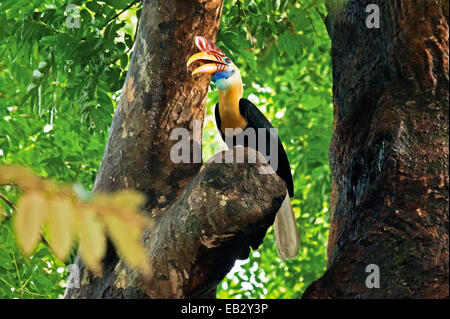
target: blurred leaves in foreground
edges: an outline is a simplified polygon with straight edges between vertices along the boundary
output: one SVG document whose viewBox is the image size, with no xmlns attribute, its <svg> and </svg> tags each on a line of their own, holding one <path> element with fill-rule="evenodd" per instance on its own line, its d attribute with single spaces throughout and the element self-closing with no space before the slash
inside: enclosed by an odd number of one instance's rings
<svg viewBox="0 0 450 319">
<path fill-rule="evenodd" d="M 66 260 L 70 252 L 74 240 L 79 240 L 80 252 L 81 256 L 87 267 L 96 275 L 102 275 L 102 259 L 106 252 L 107 234 L 116 247 L 119 254 L 130 266 L 136 267 L 147 275 L 151 274 L 145 250 L 141 241 L 143 229 L 151 224 L 149 220 L 139 214 L 139 209 L 144 203 L 145 197 L 137 192 L 131 191 L 114 194 L 98 194 L 90 195 L 76 186 L 74 192 L 73 187 L 61 185 L 38 177 L 27 168 L 16 166 L 0 166 L 0 185 L 11 185 L 20 189 L 23 193 L 14 209 L 14 229 L 21 248 L 26 255 L 31 255 L 43 236 L 56 256 L 62 260 Z M 76 197 L 77 192 L 81 195 Z"/>
<path fill-rule="evenodd" d="M 132 54 L 142 3 L 138 1 L 130 7 L 131 1 L 53 0 L 32 1 L 20 0 L 0 0 L 0 164 L 17 164 L 29 167 L 40 176 L 66 184 L 80 184 L 86 189 L 92 189 L 105 148 L 108 130 Z M 310 283 L 320 277 L 325 271 L 329 221 L 328 203 L 331 181 L 328 152 L 332 131 L 332 110 L 330 42 L 322 17 L 327 14 L 322 0 L 225 0 L 217 43 L 232 59 L 241 71 L 244 83 L 244 95 L 257 105 L 277 128 L 290 160 L 295 189 L 293 202 L 301 237 L 300 255 L 296 260 L 283 261 L 278 258 L 272 231 L 268 232 L 261 247 L 245 261 L 239 261 L 219 286 L 218 293 L 219 298 L 299 298 Z M 11 206 L 0 199 L 0 215 L 3 222 L 0 228 L 0 298 L 57 298 L 63 294 L 67 275 L 64 264 L 46 244 L 38 243 L 32 256 L 22 257 L 14 235 Z M 208 97 L 202 144 L 204 162 L 220 149 L 222 142 L 214 123 L 214 108 L 217 101 L 217 92 L 213 87 Z M 66 27 L 67 7 L 74 3 L 80 11 L 79 29 Z M 0 185 L 0 194 L 17 206 L 22 191 L 9 185 Z M 66 263 L 72 263 L 74 248 Z"/>
</svg>

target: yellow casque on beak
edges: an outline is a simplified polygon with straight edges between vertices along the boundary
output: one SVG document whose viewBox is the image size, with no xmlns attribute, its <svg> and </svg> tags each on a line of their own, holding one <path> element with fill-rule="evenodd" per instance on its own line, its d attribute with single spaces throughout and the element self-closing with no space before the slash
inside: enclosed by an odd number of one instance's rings
<svg viewBox="0 0 450 319">
<path fill-rule="evenodd" d="M 198 61 L 207 62 L 214 62 L 212 63 L 204 64 L 197 68 L 192 72 L 192 76 L 193 75 L 200 73 L 213 74 L 217 72 L 219 63 L 220 64 L 224 64 L 213 55 L 206 52 L 200 52 L 193 55 L 188 59 L 187 63 L 187 67 L 194 62 Z"/>
<path fill-rule="evenodd" d="M 213 74 L 217 72 L 218 70 L 218 65 L 213 63 L 208 63 L 210 64 L 205 64 L 195 69 L 192 73 L 192 75 L 198 74 L 200 73 Z"/>
</svg>

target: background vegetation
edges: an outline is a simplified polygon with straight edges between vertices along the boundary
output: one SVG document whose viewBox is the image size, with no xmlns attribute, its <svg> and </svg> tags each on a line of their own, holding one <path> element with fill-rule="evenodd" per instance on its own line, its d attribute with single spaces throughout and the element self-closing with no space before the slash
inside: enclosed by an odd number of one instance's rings
<svg viewBox="0 0 450 319">
<path fill-rule="evenodd" d="M 27 1 L 23 0 L 0 0 L 0 164 L 21 164 L 30 167 L 41 176 L 68 183 L 77 183 L 91 190 L 104 151 L 108 130 L 133 49 L 141 4 L 122 0 L 90 1 L 68 0 Z M 326 246 L 328 234 L 328 195 L 330 191 L 331 177 L 328 162 L 328 151 L 332 130 L 330 44 L 321 16 L 326 13 L 321 0 L 286 1 L 242 0 L 226 0 L 217 43 L 233 60 L 241 70 L 245 86 L 244 95 L 260 107 L 278 129 L 287 150 L 294 174 L 295 194 L 293 202 L 301 234 L 302 244 L 299 259 L 285 262 L 278 258 L 271 228 L 260 248 L 247 261 L 239 261 L 219 287 L 218 296 L 222 298 L 299 298 L 307 286 L 324 272 L 326 263 Z M 19 195 L 18 189 L 10 185 L 0 185 L 0 298 L 56 298 L 63 295 L 66 277 L 65 263 L 55 257 L 47 246 L 41 243 L 32 257 L 23 257 L 16 243 L 10 216 L 14 213 L 11 207 Z M 212 86 L 207 105 L 203 144 L 204 162 L 222 147 L 212 118 L 217 95 Z M 71 29 L 66 26 L 67 4 L 76 4 L 80 10 L 80 27 Z M 77 248 L 66 263 L 70 265 Z"/>
</svg>

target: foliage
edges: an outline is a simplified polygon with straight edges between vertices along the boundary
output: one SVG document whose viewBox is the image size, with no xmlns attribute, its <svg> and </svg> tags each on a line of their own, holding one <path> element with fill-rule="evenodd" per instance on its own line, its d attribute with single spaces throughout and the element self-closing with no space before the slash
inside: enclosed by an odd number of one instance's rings
<svg viewBox="0 0 450 319">
<path fill-rule="evenodd" d="M 331 178 L 328 160 L 328 152 L 332 129 L 331 72 L 329 51 L 330 47 L 329 39 L 321 17 L 325 12 L 322 1 L 315 0 L 301 1 L 225 1 L 224 9 L 217 43 L 229 56 L 241 71 L 244 84 L 244 94 L 264 111 L 278 131 L 287 151 L 293 173 L 295 193 L 293 204 L 300 231 L 301 242 L 300 255 L 296 260 L 283 261 L 278 257 L 272 230 L 266 236 L 262 246 L 242 265 L 234 269 L 223 282 L 218 295 L 223 298 L 299 298 L 309 284 L 320 277 L 326 266 L 326 252 L 329 225 L 328 206 Z M 214 131 L 214 124 L 206 123 L 208 144 L 218 140 Z M 208 107 L 208 114 L 212 114 L 217 100 L 216 92 L 212 87 Z"/>
<path fill-rule="evenodd" d="M 141 242 L 142 234 L 145 227 L 152 224 L 139 214 L 139 208 L 145 203 L 145 196 L 134 191 L 121 192 L 117 194 L 91 194 L 87 192 L 79 185 L 72 187 L 62 185 L 37 177 L 27 168 L 15 166 L 1 166 L 0 171 L 0 184 L 9 185 L 20 188 L 23 193 L 16 206 L 11 206 L 15 210 L 14 217 L 14 227 L 18 242 L 26 255 L 32 254 L 37 244 L 41 239 L 41 232 L 42 224 L 46 224 L 46 240 L 56 256 L 62 260 L 66 260 L 70 252 L 73 240 L 79 239 L 81 257 L 88 268 L 96 275 L 102 275 L 102 260 L 106 253 L 106 234 L 107 232 L 121 257 L 132 266 L 150 275 L 150 270 L 145 250 Z"/>
<path fill-rule="evenodd" d="M 141 4 L 123 0 L 89 1 L 49 0 L 37 2 L 21 0 L 1 0 L 0 5 L 0 163 L 24 165 L 31 168 L 40 176 L 66 183 L 78 183 L 91 190 L 103 153 L 109 127 L 132 50 Z M 293 202 L 301 234 L 302 244 L 299 259 L 285 262 L 278 259 L 272 231 L 268 233 L 262 246 L 229 274 L 219 289 L 219 298 L 299 298 L 309 283 L 318 278 L 325 270 L 328 221 L 328 197 L 331 181 L 327 155 L 332 128 L 330 44 L 319 12 L 326 13 L 321 0 L 288 1 L 284 0 L 225 0 L 218 43 L 241 70 L 245 86 L 244 94 L 264 111 L 276 126 L 287 150 L 294 174 L 295 194 Z M 3 223 L 0 229 L 0 297 L 51 298 L 61 296 L 67 274 L 62 263 L 46 245 L 39 243 L 33 257 L 23 257 L 14 239 L 11 206 L 0 198 L 4 211 Z M 221 142 L 212 120 L 217 97 L 213 87 L 209 96 L 203 139 L 204 161 L 220 149 Z M 71 29 L 66 26 L 68 3 L 77 4 L 80 11 L 80 27 Z M 12 203 L 16 203 L 21 193 L 16 187 L 0 186 L 0 194 Z"/>
<path fill-rule="evenodd" d="M 21 0 L 1 0 L 0 8 L 0 162 L 8 164 L 13 163 L 31 167 L 38 175 L 66 183 L 78 183 L 87 189 L 91 189 L 102 157 L 118 91 L 123 83 L 129 56 L 134 40 L 138 6 L 134 6 L 117 17 L 131 2 L 117 0 L 100 3 L 92 1 L 75 1 L 63 0 L 32 2 Z M 67 274 L 63 263 L 44 245 L 39 244 L 34 255 L 25 262 L 15 241 L 11 220 L 12 210 L 8 205 L 4 205 L 6 219 L 0 228 L 0 277 L 6 280 L 8 285 L 0 279 L 0 297 L 54 298 L 62 295 Z M 65 11 L 69 2 L 80 5 L 80 28 L 67 29 Z M 0 191 L 11 202 L 16 203 L 19 193 L 15 187 L 3 186 Z M 25 293 L 18 288 L 31 276 L 26 287 L 31 293 Z M 13 254 L 17 261 L 17 270 L 12 260 Z M 73 253 L 67 263 L 72 263 Z"/>
</svg>

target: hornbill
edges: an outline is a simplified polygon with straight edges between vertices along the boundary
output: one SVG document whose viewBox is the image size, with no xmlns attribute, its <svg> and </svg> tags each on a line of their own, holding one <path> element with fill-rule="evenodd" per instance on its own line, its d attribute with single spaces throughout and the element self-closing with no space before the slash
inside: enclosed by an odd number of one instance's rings
<svg viewBox="0 0 450 319">
<path fill-rule="evenodd" d="M 187 62 L 187 66 L 195 62 L 200 62 L 204 63 L 193 71 L 192 75 L 201 73 L 212 74 L 212 80 L 218 89 L 219 101 L 215 109 L 215 116 L 217 128 L 228 147 L 232 148 L 238 144 L 242 146 L 258 149 L 258 141 L 252 140 L 255 145 L 250 145 L 247 131 L 258 132 L 262 129 L 268 132 L 264 134 L 266 141 L 263 155 L 267 157 L 267 151 L 271 152 L 270 144 L 277 148 L 277 161 L 267 159 L 274 170 L 285 182 L 287 191 L 286 196 L 275 218 L 274 227 L 278 253 L 283 260 L 293 258 L 297 255 L 299 248 L 299 238 L 297 226 L 290 199 L 294 195 L 293 182 L 287 155 L 279 138 L 275 135 L 275 144 L 270 142 L 270 136 L 273 136 L 273 128 L 270 122 L 254 104 L 243 97 L 243 86 L 240 71 L 232 61 L 211 41 L 198 35 L 195 39 L 195 43 L 200 52 L 191 56 Z M 244 134 L 245 138 L 236 138 L 240 134 Z"/>
</svg>

